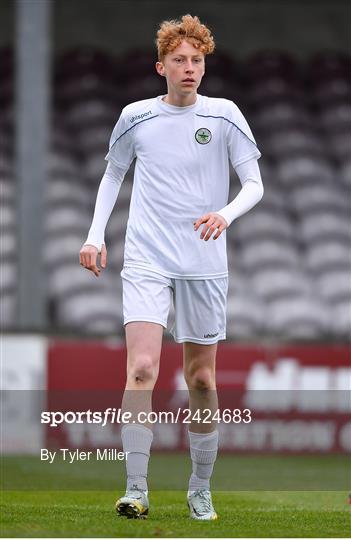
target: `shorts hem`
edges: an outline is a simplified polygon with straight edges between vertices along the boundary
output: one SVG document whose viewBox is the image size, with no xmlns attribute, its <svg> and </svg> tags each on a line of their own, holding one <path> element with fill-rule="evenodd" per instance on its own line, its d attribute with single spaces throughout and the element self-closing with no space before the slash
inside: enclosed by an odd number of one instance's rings
<svg viewBox="0 0 351 540">
<path fill-rule="evenodd" d="M 226 338 L 226 334 L 221 334 L 215 338 L 213 339 L 208 339 L 189 337 L 176 337 L 172 334 L 175 341 L 175 342 L 179 343 L 190 342 L 194 343 L 199 344 L 211 345 L 216 343 L 221 340 L 225 340 Z"/>
<path fill-rule="evenodd" d="M 125 319 L 123 324 L 124 326 L 129 323 L 132 322 L 147 322 L 159 324 L 165 328 L 167 328 L 167 323 L 158 319 L 150 317 L 130 317 L 126 319 Z"/>
</svg>

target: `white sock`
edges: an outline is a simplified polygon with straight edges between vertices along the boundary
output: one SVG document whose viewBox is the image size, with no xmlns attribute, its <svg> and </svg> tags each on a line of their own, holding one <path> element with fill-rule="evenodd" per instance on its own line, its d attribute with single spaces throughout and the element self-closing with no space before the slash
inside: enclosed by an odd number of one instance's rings
<svg viewBox="0 0 351 540">
<path fill-rule="evenodd" d="M 139 424 L 125 424 L 122 428 L 121 435 L 124 452 L 129 452 L 126 459 L 127 483 L 127 489 L 137 489 L 147 491 L 147 476 L 151 445 L 153 438 L 153 432 L 148 428 Z"/>
<path fill-rule="evenodd" d="M 192 463 L 192 473 L 189 482 L 189 491 L 194 491 L 198 489 L 210 489 L 210 480 L 217 455 L 218 445 L 218 431 L 216 430 L 210 433 L 202 434 L 191 432 L 189 430 L 190 452 Z"/>
</svg>

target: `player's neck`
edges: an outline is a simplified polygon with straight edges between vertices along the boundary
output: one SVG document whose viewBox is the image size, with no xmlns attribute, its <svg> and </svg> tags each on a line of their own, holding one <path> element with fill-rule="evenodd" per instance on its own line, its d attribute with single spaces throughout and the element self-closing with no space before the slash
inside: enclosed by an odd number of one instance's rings
<svg viewBox="0 0 351 540">
<path fill-rule="evenodd" d="M 196 103 L 197 99 L 197 94 L 196 92 L 186 95 L 180 95 L 169 90 L 168 89 L 168 93 L 164 96 L 163 101 L 168 104 L 171 105 L 180 107 L 184 107 L 192 105 Z"/>
</svg>

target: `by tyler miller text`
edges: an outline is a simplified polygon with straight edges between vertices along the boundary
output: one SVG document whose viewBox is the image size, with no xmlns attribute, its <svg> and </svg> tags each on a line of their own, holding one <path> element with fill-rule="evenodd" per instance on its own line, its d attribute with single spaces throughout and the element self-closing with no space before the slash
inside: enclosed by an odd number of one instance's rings
<svg viewBox="0 0 351 540">
<path fill-rule="evenodd" d="M 40 459 L 51 464 L 56 460 L 60 459 L 70 464 L 81 461 L 88 461 L 92 460 L 103 461 L 120 461 L 127 460 L 129 452 L 117 451 L 119 450 L 113 448 L 97 449 L 93 451 L 83 451 L 79 449 L 73 449 L 62 448 L 51 452 L 49 449 L 42 448 L 40 452 Z"/>
</svg>

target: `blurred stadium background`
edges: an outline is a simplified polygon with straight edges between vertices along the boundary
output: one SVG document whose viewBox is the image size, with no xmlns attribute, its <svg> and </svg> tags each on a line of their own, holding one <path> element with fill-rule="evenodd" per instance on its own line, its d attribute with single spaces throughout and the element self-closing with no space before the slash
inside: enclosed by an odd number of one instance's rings
<svg viewBox="0 0 351 540">
<path fill-rule="evenodd" d="M 123 388 L 125 355 L 119 271 L 122 267 L 124 238 L 134 171 L 127 174 L 107 229 L 108 267 L 98 280 L 79 266 L 78 254 L 90 226 L 96 193 L 104 168 L 109 136 L 122 107 L 129 102 L 165 93 L 164 83 L 153 70 L 156 57 L 153 41 L 158 22 L 189 12 L 197 15 L 213 29 L 218 51 L 207 59 L 207 71 L 199 93 L 233 99 L 247 116 L 263 155 L 260 164 L 266 195 L 258 207 L 232 225 L 227 235 L 230 278 L 226 344 L 218 349 L 219 386 L 231 390 L 350 390 L 351 266 L 351 196 L 351 103 L 350 6 L 348 1 L 241 1 L 197 2 L 94 0 L 0 0 L 0 125 L 1 245 L 0 274 L 3 389 L 107 388 Z M 181 373 L 181 349 L 170 343 L 165 344 L 159 385 L 164 389 L 184 389 Z M 351 423 L 345 420 L 331 429 L 329 447 L 308 446 L 308 424 L 304 441 L 295 451 L 350 451 Z M 39 446 L 17 429 L 4 446 L 6 451 L 33 450 Z M 236 446 L 234 433 L 227 449 L 274 450 L 273 443 Z M 233 172 L 230 198 L 240 189 L 240 183 Z M 332 405 L 328 413 L 341 411 Z"/>
</svg>

